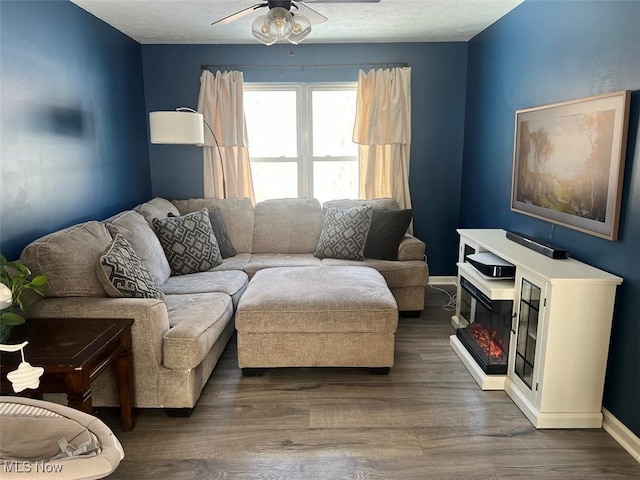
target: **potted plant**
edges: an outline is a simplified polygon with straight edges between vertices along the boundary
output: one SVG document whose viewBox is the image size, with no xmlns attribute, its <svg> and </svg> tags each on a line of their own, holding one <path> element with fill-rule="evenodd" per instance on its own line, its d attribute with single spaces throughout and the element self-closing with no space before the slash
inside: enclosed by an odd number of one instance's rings
<svg viewBox="0 0 640 480">
<path fill-rule="evenodd" d="M 32 291 L 41 296 L 44 296 L 44 287 L 47 282 L 47 277 L 43 275 L 37 275 L 30 279 L 31 275 L 31 271 L 24 265 L 18 261 L 13 261 L 9 262 L 4 256 L 0 254 L 0 343 L 6 342 L 13 326 L 21 324 L 25 322 L 25 317 L 20 313 L 26 313 L 28 306 L 28 301 L 24 294 L 28 291 Z"/>
</svg>

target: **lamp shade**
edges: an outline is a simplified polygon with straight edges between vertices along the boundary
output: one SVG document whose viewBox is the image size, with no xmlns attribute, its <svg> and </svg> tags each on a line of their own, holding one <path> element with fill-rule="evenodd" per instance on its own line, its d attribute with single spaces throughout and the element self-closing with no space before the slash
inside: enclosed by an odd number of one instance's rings
<svg viewBox="0 0 640 480">
<path fill-rule="evenodd" d="M 157 111 L 149 113 L 150 137 L 151 143 L 156 144 L 183 144 L 202 145 L 204 142 L 204 130 L 203 115 L 196 112 L 170 111 Z"/>
</svg>

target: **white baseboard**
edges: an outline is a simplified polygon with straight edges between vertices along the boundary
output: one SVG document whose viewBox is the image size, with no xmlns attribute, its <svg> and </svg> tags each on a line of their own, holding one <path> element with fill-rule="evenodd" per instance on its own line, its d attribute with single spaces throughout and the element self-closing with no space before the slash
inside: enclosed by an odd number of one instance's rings
<svg viewBox="0 0 640 480">
<path fill-rule="evenodd" d="M 429 285 L 457 285 L 457 277 L 455 276 L 430 276 L 428 282 Z"/>
<path fill-rule="evenodd" d="M 633 456 L 636 461 L 640 462 L 640 438 L 636 435 L 606 409 L 602 408 L 603 418 L 603 429 L 609 433 L 627 452 Z"/>
</svg>

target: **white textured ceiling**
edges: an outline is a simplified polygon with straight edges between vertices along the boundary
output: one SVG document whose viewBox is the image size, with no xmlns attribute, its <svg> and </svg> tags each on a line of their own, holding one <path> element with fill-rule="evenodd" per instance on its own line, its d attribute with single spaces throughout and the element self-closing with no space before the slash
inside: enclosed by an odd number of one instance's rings
<svg viewBox="0 0 640 480">
<path fill-rule="evenodd" d="M 519 4 L 524 0 L 382 0 L 378 3 L 313 3 L 309 0 L 309 6 L 326 16 L 329 20 L 314 27 L 303 43 L 427 42 L 468 41 Z M 209 25 L 214 21 L 261 2 L 254 0 L 70 0 L 75 4 L 142 44 L 257 44 L 250 31 L 251 23 L 256 16 L 263 13 L 254 12 L 229 25 Z"/>
</svg>

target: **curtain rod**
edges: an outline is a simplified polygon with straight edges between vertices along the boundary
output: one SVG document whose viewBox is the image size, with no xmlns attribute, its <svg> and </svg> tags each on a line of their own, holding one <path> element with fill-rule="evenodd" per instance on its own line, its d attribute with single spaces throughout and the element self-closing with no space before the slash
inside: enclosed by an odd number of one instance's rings
<svg viewBox="0 0 640 480">
<path fill-rule="evenodd" d="M 276 68 L 280 69 L 295 68 L 305 69 L 306 68 L 333 68 L 356 67 L 364 67 L 368 66 L 375 67 L 408 67 L 409 65 L 405 62 L 391 62 L 389 63 L 355 63 L 333 64 L 295 64 L 279 65 L 257 64 L 247 64 L 243 65 L 231 64 L 203 64 L 199 67 L 203 70 L 207 70 L 213 68 L 233 69 L 250 68 Z"/>
</svg>

